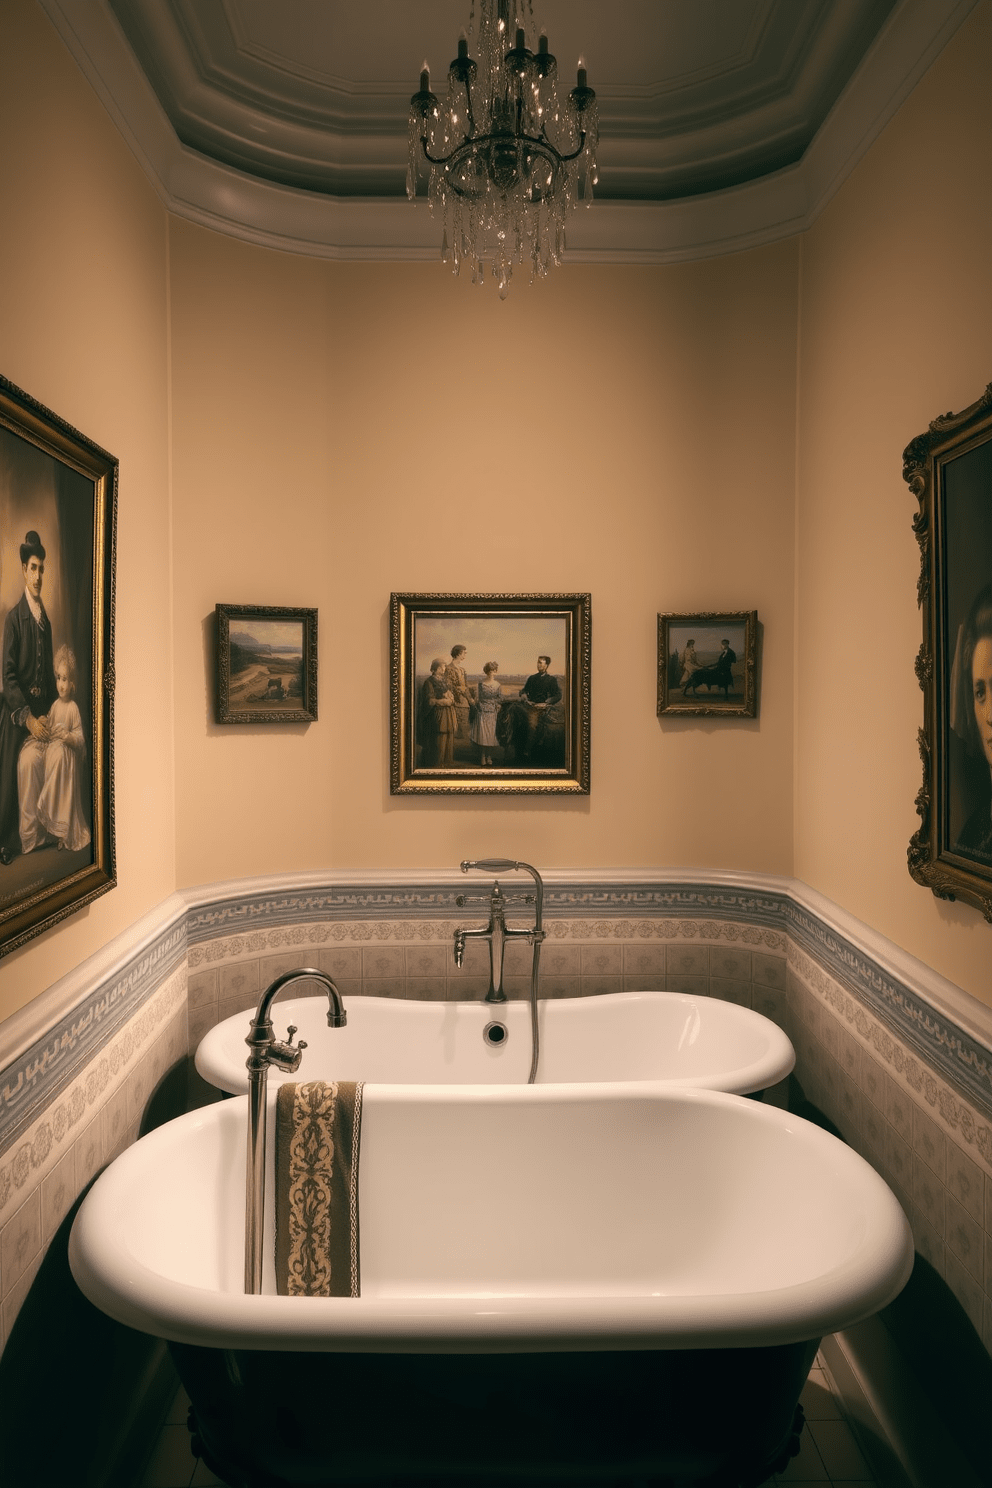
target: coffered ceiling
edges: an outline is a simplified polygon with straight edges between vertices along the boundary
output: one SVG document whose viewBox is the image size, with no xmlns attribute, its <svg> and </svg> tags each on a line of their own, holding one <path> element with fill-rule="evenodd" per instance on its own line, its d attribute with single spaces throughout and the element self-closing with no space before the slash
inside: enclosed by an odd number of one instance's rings
<svg viewBox="0 0 992 1488">
<path fill-rule="evenodd" d="M 718 252 L 783 235 L 807 225 L 963 20 L 975 0 L 515 0 L 529 27 L 545 29 L 564 77 L 571 77 L 580 55 L 600 101 L 600 181 L 594 206 L 575 217 L 568 248 L 580 258 L 653 261 Z M 172 210 L 255 240 L 340 257 L 422 257 L 435 252 L 436 224 L 404 199 L 407 112 L 425 59 L 438 89 L 477 0 L 146 0 L 40 0 Z"/>
</svg>

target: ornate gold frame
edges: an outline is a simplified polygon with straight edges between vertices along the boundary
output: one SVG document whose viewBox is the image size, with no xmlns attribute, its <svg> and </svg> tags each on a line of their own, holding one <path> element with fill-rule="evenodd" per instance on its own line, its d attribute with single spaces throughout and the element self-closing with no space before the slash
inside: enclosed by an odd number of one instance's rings
<svg viewBox="0 0 992 1488">
<path fill-rule="evenodd" d="M 911 876 L 941 899 L 959 899 L 978 908 L 992 922 L 992 856 L 968 844 L 970 823 L 985 813 L 982 796 L 989 787 L 989 766 L 981 756 L 982 740 L 972 726 L 975 709 L 970 671 L 966 664 L 968 616 L 992 576 L 986 562 L 992 539 L 992 385 L 963 412 L 935 417 L 927 431 L 908 444 L 903 456 L 903 475 L 919 505 L 913 523 L 921 558 L 917 590 L 922 619 L 922 640 L 914 669 L 924 696 L 924 723 L 917 736 L 924 777 L 915 804 L 922 823 L 909 842 L 908 865 Z"/>
<path fill-rule="evenodd" d="M 116 886 L 114 795 L 114 642 L 116 534 L 118 460 L 6 379 L 0 376 L 0 428 L 33 447 L 42 457 L 39 468 L 51 471 L 51 485 L 65 487 L 57 536 L 62 539 L 64 523 L 72 519 L 74 533 L 88 531 L 92 550 L 91 572 L 81 571 L 90 589 L 90 619 L 69 633 L 75 649 L 90 648 L 88 674 L 77 679 L 77 696 L 84 685 L 90 689 L 84 701 L 92 736 L 86 740 L 91 809 L 91 862 L 46 881 L 3 896 L 3 876 L 21 877 L 14 866 L 31 860 L 22 856 L 0 867 L 0 955 L 6 954 Z M 7 517 L 8 491 L 0 489 L 0 515 Z"/>
<path fill-rule="evenodd" d="M 591 597 L 586 593 L 554 594 L 392 594 L 390 606 L 391 659 L 390 664 L 391 724 L 390 792 L 394 795 L 481 794 L 522 794 L 585 795 L 590 791 Z M 417 720 L 417 700 L 429 659 L 417 655 L 416 630 L 422 622 L 426 631 L 450 628 L 450 638 L 459 641 L 463 633 L 488 637 L 472 647 L 477 653 L 481 646 L 510 655 L 534 636 L 560 627 L 565 656 L 553 658 L 553 675 L 563 675 L 561 726 L 555 718 L 554 743 L 534 750 L 534 758 L 516 758 L 523 748 L 513 742 L 495 749 L 499 761 L 490 767 L 468 761 L 469 747 L 461 743 L 462 760 L 449 766 L 426 765 Z M 474 654 L 472 664 L 481 670 L 484 655 Z M 517 700 L 507 694 L 507 706 Z M 496 653 L 488 659 L 504 660 Z"/>
<path fill-rule="evenodd" d="M 217 604 L 215 608 L 217 661 L 217 722 L 221 724 L 275 724 L 316 722 L 317 715 L 317 610 L 313 608 Z M 292 621 L 300 625 L 302 647 L 301 670 L 301 696 L 298 703 L 284 702 L 268 707 L 246 707 L 232 700 L 231 675 L 231 623 Z"/>
<path fill-rule="evenodd" d="M 757 612 L 698 612 L 690 614 L 658 613 L 657 690 L 657 712 L 659 716 L 685 715 L 755 717 L 757 713 Z M 743 654 L 736 659 L 741 663 L 742 692 L 731 701 L 728 692 L 720 699 L 721 683 L 714 675 L 692 687 L 691 681 L 683 688 L 672 670 L 675 663 L 671 634 L 676 629 L 694 629 L 715 634 L 725 627 L 743 628 Z M 699 692 L 700 686 L 706 686 L 705 699 Z M 688 697 L 688 689 L 692 689 L 692 699 Z M 712 670 L 704 667 L 700 670 L 706 672 Z"/>
</svg>

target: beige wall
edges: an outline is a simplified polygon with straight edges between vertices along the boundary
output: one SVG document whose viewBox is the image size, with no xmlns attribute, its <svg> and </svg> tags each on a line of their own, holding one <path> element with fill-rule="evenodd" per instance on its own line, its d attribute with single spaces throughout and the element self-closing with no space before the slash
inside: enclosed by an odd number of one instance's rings
<svg viewBox="0 0 992 1488">
<path fill-rule="evenodd" d="M 453 278 L 438 265 L 347 265 L 312 262 L 242 245 L 178 220 L 171 223 L 174 398 L 177 865 L 179 884 L 285 869 L 455 865 L 464 855 L 509 854 L 549 866 L 692 864 L 791 872 L 793 532 L 796 243 L 704 264 L 652 269 L 569 267 L 535 289 L 515 283 L 506 302 Z M 589 591 L 593 597 L 592 795 L 587 799 L 392 799 L 388 792 L 388 608 L 390 591 Z M 320 629 L 320 722 L 308 728 L 215 727 L 207 691 L 209 618 L 217 601 L 318 606 Z M 765 628 L 760 719 L 659 722 L 655 714 L 657 611 L 754 608 Z"/>
<path fill-rule="evenodd" d="M 0 198 L 0 372 L 121 460 L 117 610 L 116 796 L 119 888 L 0 962 L 0 1020 L 27 1002 L 167 895 L 174 886 L 170 552 L 168 465 L 167 269 L 166 214 L 103 108 L 33 0 L 3 0 L 0 22 Z"/>
<path fill-rule="evenodd" d="M 796 874 L 979 997 L 992 1003 L 988 967 L 991 930 L 976 910 L 937 901 L 907 875 L 905 847 L 918 822 L 913 803 L 922 778 L 915 737 L 922 720 L 922 697 L 912 668 L 923 632 L 915 598 L 920 554 L 910 524 L 918 506 L 901 477 L 901 451 L 937 414 L 969 405 L 992 379 L 992 281 L 988 268 L 992 229 L 988 168 L 992 132 L 992 5 L 980 4 L 802 244 L 798 532 L 798 672 Z"/>
<path fill-rule="evenodd" d="M 938 411 L 965 406 L 989 380 L 991 207 L 987 179 L 992 6 L 984 0 L 805 239 L 703 264 L 642 269 L 570 266 L 533 291 L 518 283 L 505 304 L 430 265 L 335 265 L 257 250 L 167 217 L 96 98 L 31 0 L 4 0 L 0 54 L 0 196 L 8 229 L 0 238 L 0 369 L 122 459 L 118 600 L 117 816 L 120 888 L 0 964 L 0 1017 L 12 1012 L 179 885 L 273 870 L 451 865 L 468 853 L 512 853 L 549 866 L 677 864 L 794 872 L 985 1000 L 986 927 L 974 910 L 938 903 L 909 879 L 904 863 L 920 775 L 914 736 L 923 711 L 911 664 L 919 643 L 913 501 L 901 480 L 901 449 Z M 593 593 L 593 791 L 588 800 L 393 800 L 388 793 L 388 592 L 561 589 Z M 217 601 L 308 604 L 320 608 L 320 723 L 305 729 L 220 728 L 212 723 L 211 613 Z M 756 722 L 658 722 L 654 712 L 656 611 L 754 606 L 764 624 L 760 718 Z"/>
</svg>

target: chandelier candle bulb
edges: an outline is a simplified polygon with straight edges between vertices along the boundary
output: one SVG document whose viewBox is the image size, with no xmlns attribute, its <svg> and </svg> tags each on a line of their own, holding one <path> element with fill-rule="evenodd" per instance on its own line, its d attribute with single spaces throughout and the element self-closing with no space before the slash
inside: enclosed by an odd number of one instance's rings
<svg viewBox="0 0 992 1488">
<path fill-rule="evenodd" d="M 430 92 L 430 73 L 426 61 L 420 73 L 420 92 Z"/>
</svg>

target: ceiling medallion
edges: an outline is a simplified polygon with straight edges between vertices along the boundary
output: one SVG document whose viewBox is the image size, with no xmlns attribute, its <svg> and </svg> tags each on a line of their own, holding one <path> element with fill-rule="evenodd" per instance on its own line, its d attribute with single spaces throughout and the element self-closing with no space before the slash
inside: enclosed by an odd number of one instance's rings
<svg viewBox="0 0 992 1488">
<path fill-rule="evenodd" d="M 414 201 L 422 160 L 429 169 L 428 198 L 431 210 L 444 217 L 441 257 L 458 274 L 464 261 L 470 263 L 473 282 L 483 283 L 487 261 L 505 299 L 514 264 L 528 265 L 531 281 L 560 263 L 565 244 L 565 218 L 580 200 L 589 203 L 597 178 L 598 111 L 595 92 L 586 85 L 586 70 L 580 60 L 576 86 L 562 98 L 559 94 L 557 62 L 543 33 L 535 53 L 526 46 L 526 27 L 519 12 L 514 15 L 512 47 L 510 0 L 479 0 L 478 59 L 469 56 L 467 34 L 463 32 L 448 72 L 447 98 L 442 102 L 432 91 L 426 62 L 421 73 L 420 88 L 411 99 L 407 196 Z M 533 26 L 532 0 L 526 0 L 529 21 Z"/>
</svg>

